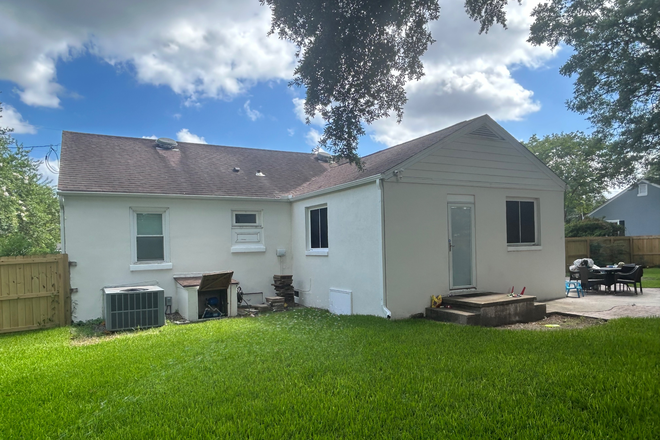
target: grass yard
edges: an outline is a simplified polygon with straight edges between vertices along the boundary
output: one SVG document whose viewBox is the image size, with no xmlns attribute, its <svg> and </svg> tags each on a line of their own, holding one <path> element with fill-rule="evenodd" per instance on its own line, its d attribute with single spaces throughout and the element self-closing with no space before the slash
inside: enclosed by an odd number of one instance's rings
<svg viewBox="0 0 660 440">
<path fill-rule="evenodd" d="M 375 317 L 337 316 L 311 308 L 250 319 L 227 319 L 194 325 L 166 327 L 105 338 L 71 340 L 71 329 L 65 328 L 0 336 L 0 435 L 3 439 L 82 438 L 122 439 L 257 438 L 285 439 L 294 438 L 524 438 L 656 438 L 660 428 L 660 319 L 621 319 L 581 330 L 520 331 L 455 326 L 422 320 L 388 321 Z"/>
<path fill-rule="evenodd" d="M 642 285 L 644 289 L 644 287 L 655 288 L 660 288 L 660 268 L 644 268 L 644 275 L 642 278 Z"/>
</svg>

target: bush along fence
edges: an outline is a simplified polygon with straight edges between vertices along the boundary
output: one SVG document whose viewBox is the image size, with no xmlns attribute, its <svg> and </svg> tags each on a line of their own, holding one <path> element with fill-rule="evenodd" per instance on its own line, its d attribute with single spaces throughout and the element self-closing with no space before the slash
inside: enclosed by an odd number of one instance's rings
<svg viewBox="0 0 660 440">
<path fill-rule="evenodd" d="M 660 267 L 660 236 L 625 236 L 623 237 L 585 237 L 565 238 L 565 245 L 566 271 L 574 260 L 582 257 L 591 258 L 597 265 L 602 266 L 620 262 L 641 264 L 646 267 Z"/>
<path fill-rule="evenodd" d="M 63 254 L 13 257 L 0 257 L 0 333 L 70 325 L 71 321 L 71 301 L 68 256 Z"/>
</svg>

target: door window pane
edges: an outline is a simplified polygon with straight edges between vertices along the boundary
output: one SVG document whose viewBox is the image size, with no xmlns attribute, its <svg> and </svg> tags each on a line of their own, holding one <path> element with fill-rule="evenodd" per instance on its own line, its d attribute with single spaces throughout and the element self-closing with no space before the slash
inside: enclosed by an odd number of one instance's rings
<svg viewBox="0 0 660 440">
<path fill-rule="evenodd" d="M 472 252 L 473 248 L 472 237 L 472 206 L 452 206 L 450 209 L 452 256 L 452 287 L 465 287 L 473 285 L 472 275 L 473 271 L 472 264 Z"/>
</svg>

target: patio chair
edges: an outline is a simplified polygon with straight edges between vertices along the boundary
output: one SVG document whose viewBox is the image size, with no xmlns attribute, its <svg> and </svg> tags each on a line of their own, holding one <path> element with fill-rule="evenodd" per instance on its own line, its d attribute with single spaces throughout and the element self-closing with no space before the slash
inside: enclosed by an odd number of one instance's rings
<svg viewBox="0 0 660 440">
<path fill-rule="evenodd" d="M 575 290 L 577 294 L 577 296 L 579 299 L 581 295 L 585 296 L 584 292 L 582 288 L 581 283 L 578 279 L 578 281 L 572 280 L 565 281 L 566 296 L 568 297 L 571 290 Z"/>
<path fill-rule="evenodd" d="M 629 288 L 630 284 L 633 284 L 636 296 L 637 294 L 637 284 L 639 284 L 641 294 L 643 294 L 642 284 L 643 270 L 642 266 L 637 265 L 632 272 L 620 274 L 617 274 L 616 279 L 616 283 L 621 284 L 625 284 Z"/>
<path fill-rule="evenodd" d="M 594 273 L 590 271 L 588 267 L 580 266 L 579 268 L 581 286 L 584 294 L 585 291 L 594 290 L 598 290 L 598 285 L 605 285 L 604 277 Z"/>
</svg>

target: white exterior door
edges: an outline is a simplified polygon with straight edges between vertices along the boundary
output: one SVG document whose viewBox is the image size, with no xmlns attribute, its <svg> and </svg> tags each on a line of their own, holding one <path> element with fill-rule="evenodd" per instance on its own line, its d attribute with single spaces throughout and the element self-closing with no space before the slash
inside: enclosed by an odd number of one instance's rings
<svg viewBox="0 0 660 440">
<path fill-rule="evenodd" d="M 476 286 L 475 280 L 474 261 L 475 250 L 474 235 L 474 203 L 448 203 L 448 209 L 449 241 L 448 245 L 449 255 L 450 289 L 454 289 L 471 288 Z"/>
</svg>

